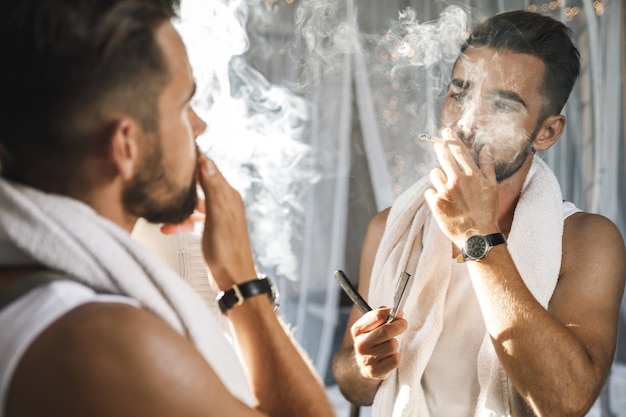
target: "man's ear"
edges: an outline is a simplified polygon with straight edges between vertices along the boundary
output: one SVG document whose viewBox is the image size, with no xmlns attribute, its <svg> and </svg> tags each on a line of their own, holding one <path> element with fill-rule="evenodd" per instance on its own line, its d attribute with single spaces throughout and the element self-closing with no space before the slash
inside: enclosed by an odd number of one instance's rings
<svg viewBox="0 0 626 417">
<path fill-rule="evenodd" d="M 144 134 L 141 125 L 134 119 L 126 117 L 119 119 L 114 129 L 110 144 L 110 154 L 111 160 L 116 168 L 119 175 L 126 180 L 132 178 L 139 162 L 139 156 L 141 148 L 140 143 Z"/>
<path fill-rule="evenodd" d="M 537 132 L 536 136 L 533 142 L 533 149 L 538 152 L 545 151 L 554 145 L 563 132 L 565 127 L 566 119 L 564 115 L 554 115 L 552 116 L 548 116 L 542 123 L 540 128 Z"/>
</svg>

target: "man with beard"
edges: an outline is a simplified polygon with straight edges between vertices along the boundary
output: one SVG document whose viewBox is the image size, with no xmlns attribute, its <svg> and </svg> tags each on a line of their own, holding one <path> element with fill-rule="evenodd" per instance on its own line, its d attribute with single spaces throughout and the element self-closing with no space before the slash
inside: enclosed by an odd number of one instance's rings
<svg viewBox="0 0 626 417">
<path fill-rule="evenodd" d="M 330 416 L 334 413 L 320 382 L 275 315 L 270 280 L 256 276 L 241 197 L 231 188 L 208 158 L 199 154 L 194 140 L 206 127 L 189 105 L 196 88 L 184 46 L 171 21 L 178 6 L 175 1 L 131 0 L 19 0 L 0 5 L 3 92 L 6 105 L 0 116 L 3 128 L 0 145 L 0 416 L 15 416 Z M 178 223 L 188 218 L 197 205 L 196 182 L 202 187 L 207 200 L 199 203 L 206 213 L 202 250 L 217 286 L 223 291 L 219 304 L 233 326 L 237 352 L 199 297 L 158 258 L 130 238 L 129 234 L 139 216 L 153 222 Z"/>
<path fill-rule="evenodd" d="M 583 212 L 562 200 L 560 187 L 549 167 L 534 153 L 548 150 L 562 134 L 566 119 L 560 113 L 579 74 L 579 55 L 570 38 L 569 30 L 561 23 L 540 14 L 519 11 L 497 15 L 480 24 L 468 38 L 454 67 L 440 118 L 441 137 L 432 137 L 440 166 L 396 199 L 392 207 L 376 215 L 369 225 L 362 253 L 359 289 L 372 306 L 391 305 L 398 277 L 405 272 L 411 275 L 401 316 L 389 322 L 390 307 L 380 307 L 363 315 L 353 308 L 341 349 L 335 356 L 334 373 L 343 394 L 355 404 L 373 405 L 373 416 L 583 416 L 597 397 L 609 372 L 615 348 L 619 309 L 624 288 L 625 254 L 623 239 L 615 226 L 604 217 Z"/>
</svg>

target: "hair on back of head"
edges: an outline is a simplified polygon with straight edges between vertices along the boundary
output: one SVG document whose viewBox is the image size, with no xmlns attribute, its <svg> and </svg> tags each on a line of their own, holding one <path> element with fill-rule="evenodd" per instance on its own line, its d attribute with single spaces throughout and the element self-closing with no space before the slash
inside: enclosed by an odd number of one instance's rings
<svg viewBox="0 0 626 417">
<path fill-rule="evenodd" d="M 543 62 L 545 67 L 541 88 L 544 102 L 540 121 L 550 115 L 559 114 L 567 101 L 580 72 L 580 55 L 578 50 L 572 42 L 572 31 L 567 26 L 551 17 L 528 11 L 513 11 L 493 16 L 479 24 L 472 32 L 462 47 L 461 52 L 472 46 L 482 46 L 535 56 Z"/>
<path fill-rule="evenodd" d="M 0 47 L 5 58 L 0 73 L 7 86 L 5 91 L 6 111 L 0 113 L 4 133 L 0 138 L 0 167 L 3 176 L 46 189 L 62 190 L 76 186 L 79 180 L 77 173 L 86 155 L 105 147 L 116 122 L 116 115 L 124 114 L 136 118 L 147 132 L 156 132 L 158 128 L 158 96 L 169 77 L 167 65 L 155 37 L 155 32 L 159 25 L 177 16 L 179 0 L 20 0 L 3 2 L 0 6 Z"/>
</svg>

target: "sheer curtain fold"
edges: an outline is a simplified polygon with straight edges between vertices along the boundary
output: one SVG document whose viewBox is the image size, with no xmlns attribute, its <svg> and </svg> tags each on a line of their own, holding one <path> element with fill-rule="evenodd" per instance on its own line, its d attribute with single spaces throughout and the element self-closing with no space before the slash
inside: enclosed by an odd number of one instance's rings
<svg viewBox="0 0 626 417">
<path fill-rule="evenodd" d="M 390 179 L 388 173 L 388 167 L 385 158 L 385 151 L 383 146 L 377 121 L 377 116 L 372 95 L 371 86 L 368 79 L 366 62 L 360 45 L 357 45 L 354 56 L 354 74 L 356 89 L 355 93 L 365 152 L 370 171 L 372 184 L 376 205 L 378 211 L 382 210 L 390 206 L 394 198 Z"/>
<path fill-rule="evenodd" d="M 342 72 L 337 75 L 337 81 L 325 86 L 319 85 L 314 96 L 320 113 L 313 119 L 313 147 L 328 150 L 333 148 L 335 155 L 330 164 L 322 163 L 322 181 L 314 186 L 311 194 L 310 208 L 307 212 L 305 236 L 305 246 L 301 271 L 300 294 L 295 294 L 298 298 L 298 313 L 295 320 L 291 319 L 296 331 L 296 336 L 312 358 L 321 375 L 325 376 L 327 367 L 333 354 L 332 350 L 338 317 L 337 312 L 339 289 L 334 280 L 333 272 L 344 264 L 344 252 L 347 231 L 344 226 L 347 221 L 347 201 L 350 164 L 350 140 L 352 115 L 351 98 L 353 93 L 350 74 L 351 56 L 346 54 L 343 58 Z M 321 97 L 327 104 L 319 107 Z M 337 99 L 332 99 L 331 95 L 336 95 Z"/>
</svg>

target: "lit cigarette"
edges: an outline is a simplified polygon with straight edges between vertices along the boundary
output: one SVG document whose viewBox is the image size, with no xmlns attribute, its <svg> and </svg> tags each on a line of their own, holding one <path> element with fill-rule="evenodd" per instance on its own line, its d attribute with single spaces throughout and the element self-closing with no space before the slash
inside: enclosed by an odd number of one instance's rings
<svg viewBox="0 0 626 417">
<path fill-rule="evenodd" d="M 406 272 L 402 272 L 401 276 L 400 276 L 396 286 L 394 298 L 394 304 L 389 316 L 386 322 L 388 323 L 394 320 L 398 312 L 401 303 L 403 299 L 403 296 L 407 287 L 408 282 L 411 275 Z"/>
<path fill-rule="evenodd" d="M 432 143 L 444 143 L 443 139 L 439 137 L 424 133 L 420 133 L 422 134 L 419 134 L 419 138 L 423 140 L 428 141 Z"/>
</svg>

